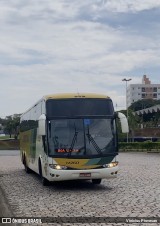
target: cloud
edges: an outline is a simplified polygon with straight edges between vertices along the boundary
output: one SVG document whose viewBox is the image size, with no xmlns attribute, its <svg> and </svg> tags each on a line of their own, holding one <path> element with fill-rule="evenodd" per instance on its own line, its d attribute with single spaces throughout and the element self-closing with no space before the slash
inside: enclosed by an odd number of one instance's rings
<svg viewBox="0 0 160 226">
<path fill-rule="evenodd" d="M 121 13 L 131 12 L 133 13 L 140 12 L 140 11 L 153 9 L 159 7 L 160 7 L 160 1 L 155 0 L 149 1 L 151 0 L 145 0 L 141 1 L 137 0 L 131 1 L 133 0 L 118 0 L 120 1 L 114 0 L 100 0 L 98 1 L 94 1 L 92 8 L 95 11 L 109 11 Z"/>
<path fill-rule="evenodd" d="M 140 2 L 137 0 L 133 1 L 101 0 L 87 0 L 83 1 L 75 0 L 12 0 L 8 1 L 0 1 L 0 62 L 1 98 L 0 103 L 3 107 L 0 112 L 0 115 L 5 115 L 22 112 L 45 94 L 60 92 L 93 92 L 104 93 L 112 97 L 115 103 L 123 107 L 125 99 L 125 92 L 124 85 L 121 81 L 123 77 L 132 76 L 132 83 L 141 82 L 141 77 L 144 70 L 149 70 L 150 75 L 155 67 L 158 72 L 160 57 L 159 50 L 160 46 L 159 37 L 159 20 L 156 16 L 159 11 L 159 1 L 149 1 L 145 0 Z M 155 75 L 153 79 L 155 82 L 158 76 L 154 70 Z"/>
</svg>

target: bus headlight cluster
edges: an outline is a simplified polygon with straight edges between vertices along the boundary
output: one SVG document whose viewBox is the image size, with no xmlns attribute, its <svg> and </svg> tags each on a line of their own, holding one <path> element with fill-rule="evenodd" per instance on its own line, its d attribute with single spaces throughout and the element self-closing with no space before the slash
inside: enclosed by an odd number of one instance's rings
<svg viewBox="0 0 160 226">
<path fill-rule="evenodd" d="M 108 164 L 104 164 L 103 167 L 106 168 L 110 168 L 114 167 L 118 165 L 118 162 L 112 162 Z"/>
<path fill-rule="evenodd" d="M 66 170 L 68 168 L 66 166 L 62 166 L 58 164 L 49 164 L 49 167 L 53 169 L 60 170 Z"/>
</svg>

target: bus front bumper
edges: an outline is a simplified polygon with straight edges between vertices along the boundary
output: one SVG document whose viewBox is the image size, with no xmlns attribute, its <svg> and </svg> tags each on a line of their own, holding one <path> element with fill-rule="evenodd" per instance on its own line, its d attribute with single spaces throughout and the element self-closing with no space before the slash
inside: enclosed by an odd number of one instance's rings
<svg viewBox="0 0 160 226">
<path fill-rule="evenodd" d="M 95 169 L 81 170 L 57 170 L 49 168 L 47 179 L 50 181 L 59 181 L 72 180 L 76 180 L 83 179 L 81 180 L 90 179 L 102 179 L 106 178 L 107 179 L 116 178 L 117 176 L 118 171 L 119 167 L 117 166 L 110 168 Z"/>
</svg>

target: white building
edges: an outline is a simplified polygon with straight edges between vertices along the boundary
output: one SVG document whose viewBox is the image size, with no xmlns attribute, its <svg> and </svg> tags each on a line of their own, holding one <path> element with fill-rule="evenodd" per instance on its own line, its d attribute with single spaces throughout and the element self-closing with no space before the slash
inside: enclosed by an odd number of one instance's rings
<svg viewBox="0 0 160 226">
<path fill-rule="evenodd" d="M 151 81 L 147 77 L 145 74 L 142 79 L 142 84 L 130 84 L 127 88 L 127 105 L 128 107 L 133 103 L 139 100 L 146 99 L 152 99 L 156 100 L 160 99 L 160 84 L 151 84 Z"/>
</svg>

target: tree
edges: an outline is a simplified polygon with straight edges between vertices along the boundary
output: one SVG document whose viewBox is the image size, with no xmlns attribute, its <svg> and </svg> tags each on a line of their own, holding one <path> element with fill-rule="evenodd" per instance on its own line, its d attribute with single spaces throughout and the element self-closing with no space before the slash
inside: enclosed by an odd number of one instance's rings
<svg viewBox="0 0 160 226">
<path fill-rule="evenodd" d="M 10 135 L 10 139 L 11 138 L 13 131 L 13 126 L 12 117 L 11 116 L 7 116 L 5 119 L 4 128 L 5 133 L 6 133 Z"/>
<path fill-rule="evenodd" d="M 156 105 L 160 104 L 160 100 L 146 99 L 142 99 L 144 100 L 139 100 L 131 104 L 132 105 L 128 108 L 134 111 L 136 111 L 151 107 Z"/>
<path fill-rule="evenodd" d="M 144 114 L 139 116 L 140 120 L 140 123 L 144 125 L 142 126 L 149 127 L 157 127 L 155 126 L 159 125 L 160 121 L 160 112 L 151 112 L 153 113 Z M 147 99 L 143 99 L 133 103 L 129 108 L 130 109 L 134 111 L 143 110 L 141 109 L 149 108 L 156 105 L 160 104 L 160 100 Z"/>
<path fill-rule="evenodd" d="M 7 132 L 10 136 L 11 139 L 12 134 L 14 134 L 14 138 L 17 139 L 19 134 L 20 117 L 20 115 L 19 114 L 15 114 L 12 116 L 8 116 L 5 118 L 4 125 L 4 130 L 6 134 Z"/>
<path fill-rule="evenodd" d="M 134 130 L 138 128 L 139 126 L 140 121 L 140 117 L 136 115 L 134 115 L 134 112 L 130 109 L 128 109 L 128 119 L 129 131 L 130 135 L 128 136 L 133 137 L 134 137 Z M 118 124 L 118 131 L 120 140 L 125 140 L 126 138 L 126 134 L 122 134 L 119 123 Z M 122 110 L 119 112 L 121 112 L 127 116 L 127 114 L 126 110 Z"/>
<path fill-rule="evenodd" d="M 17 139 L 19 134 L 20 118 L 20 115 L 14 115 L 13 118 L 13 126 L 14 138 Z"/>
</svg>

